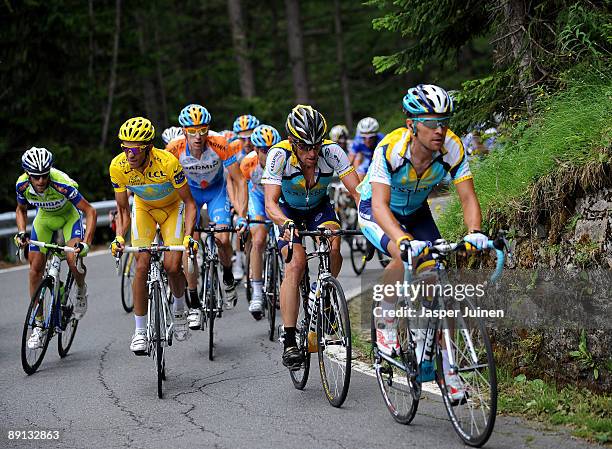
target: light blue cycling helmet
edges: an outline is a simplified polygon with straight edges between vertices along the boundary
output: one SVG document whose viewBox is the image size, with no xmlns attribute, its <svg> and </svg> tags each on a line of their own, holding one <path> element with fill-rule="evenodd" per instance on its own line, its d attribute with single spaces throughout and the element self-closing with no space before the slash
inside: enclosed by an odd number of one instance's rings
<svg viewBox="0 0 612 449">
<path fill-rule="evenodd" d="M 193 126 L 204 125 L 208 125 L 211 120 L 211 116 L 205 107 L 197 104 L 190 104 L 182 109 L 179 115 L 179 124 L 184 127 Z"/>
<path fill-rule="evenodd" d="M 281 137 L 278 131 L 274 127 L 267 125 L 261 125 L 256 127 L 250 137 L 250 140 L 253 145 L 257 147 L 270 147 L 274 145 L 281 141 Z"/>
<path fill-rule="evenodd" d="M 449 94 L 442 88 L 435 85 L 427 84 L 420 84 L 415 87 L 410 88 L 403 99 L 403 107 L 405 112 L 410 116 L 416 116 L 424 114 L 450 114 L 455 111 L 453 101 Z"/>
<path fill-rule="evenodd" d="M 255 116 L 246 114 L 248 115 L 242 115 L 236 118 L 233 124 L 233 132 L 238 133 L 244 131 L 252 130 L 259 126 L 260 122 Z"/>
</svg>

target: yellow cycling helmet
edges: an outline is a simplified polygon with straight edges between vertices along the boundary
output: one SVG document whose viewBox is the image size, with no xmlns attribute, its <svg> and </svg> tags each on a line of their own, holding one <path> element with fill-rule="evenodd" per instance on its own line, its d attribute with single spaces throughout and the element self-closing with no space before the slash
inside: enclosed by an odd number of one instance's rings
<svg viewBox="0 0 612 449">
<path fill-rule="evenodd" d="M 124 122 L 120 128 L 118 136 L 121 141 L 146 142 L 153 140 L 155 133 L 155 128 L 149 120 L 143 117 L 134 117 L 136 118 L 131 118 Z"/>
</svg>

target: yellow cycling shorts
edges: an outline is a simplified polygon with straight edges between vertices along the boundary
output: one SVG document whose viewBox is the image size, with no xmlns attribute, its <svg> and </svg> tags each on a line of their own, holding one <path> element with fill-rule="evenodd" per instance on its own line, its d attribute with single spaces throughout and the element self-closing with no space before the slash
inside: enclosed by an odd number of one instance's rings
<svg viewBox="0 0 612 449">
<path fill-rule="evenodd" d="M 161 208 L 155 207 L 139 201 L 135 201 L 132 208 L 131 223 L 131 242 L 132 246 L 144 247 L 150 245 L 155 236 L 157 224 L 159 225 L 164 245 L 182 245 L 184 234 L 184 203 L 180 201 L 168 205 Z"/>
</svg>

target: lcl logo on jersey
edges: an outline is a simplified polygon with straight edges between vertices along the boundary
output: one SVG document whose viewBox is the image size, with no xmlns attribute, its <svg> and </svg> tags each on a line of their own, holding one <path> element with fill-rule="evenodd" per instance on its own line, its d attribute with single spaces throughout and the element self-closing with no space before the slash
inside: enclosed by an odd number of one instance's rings
<svg viewBox="0 0 612 449">
<path fill-rule="evenodd" d="M 166 174 L 161 170 L 157 170 L 147 173 L 147 177 L 150 179 L 156 179 L 165 178 L 166 176 Z"/>
<path fill-rule="evenodd" d="M 141 184 L 142 182 L 142 180 L 140 176 L 136 174 L 131 174 L 128 180 L 128 184 L 135 185 Z"/>
</svg>

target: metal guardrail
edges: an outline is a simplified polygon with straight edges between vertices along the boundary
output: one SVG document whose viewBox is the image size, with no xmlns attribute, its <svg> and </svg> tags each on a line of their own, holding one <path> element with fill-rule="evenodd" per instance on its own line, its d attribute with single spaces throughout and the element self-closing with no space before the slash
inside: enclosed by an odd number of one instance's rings
<svg viewBox="0 0 612 449">
<path fill-rule="evenodd" d="M 94 202 L 90 204 L 97 210 L 97 226 L 106 225 L 110 225 L 109 211 L 116 209 L 116 204 L 115 200 L 105 200 L 103 201 Z M 0 214 L 0 239 L 13 236 L 17 233 L 16 218 L 16 212 L 6 212 Z M 28 232 L 31 228 L 31 224 L 36 214 L 36 209 L 32 209 L 27 212 L 28 220 L 28 227 L 27 225 Z"/>
</svg>

